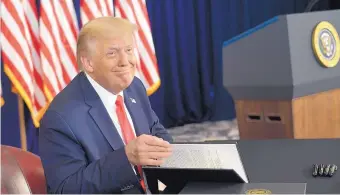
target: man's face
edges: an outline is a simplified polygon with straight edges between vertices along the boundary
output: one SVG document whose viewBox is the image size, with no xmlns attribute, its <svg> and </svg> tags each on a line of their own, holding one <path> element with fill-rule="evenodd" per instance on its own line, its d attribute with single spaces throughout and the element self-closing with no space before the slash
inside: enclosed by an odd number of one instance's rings
<svg viewBox="0 0 340 195">
<path fill-rule="evenodd" d="M 94 51 L 92 48 L 91 62 L 93 69 L 91 73 L 95 80 L 105 88 L 113 93 L 117 93 L 123 90 L 129 86 L 134 78 L 136 65 L 136 59 L 134 55 L 134 49 L 133 34 L 126 34 L 122 36 L 117 36 L 104 38 L 96 41 L 96 46 Z"/>
</svg>

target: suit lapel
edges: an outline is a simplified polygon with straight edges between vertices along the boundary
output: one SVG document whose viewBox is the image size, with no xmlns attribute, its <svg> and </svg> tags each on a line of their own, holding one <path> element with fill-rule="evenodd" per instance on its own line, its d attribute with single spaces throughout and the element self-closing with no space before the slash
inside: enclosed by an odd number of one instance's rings
<svg viewBox="0 0 340 195">
<path fill-rule="evenodd" d="M 101 101 L 100 102 L 96 102 L 89 111 L 89 113 L 103 134 L 104 136 L 110 144 L 113 149 L 115 150 L 123 146 L 124 146 L 124 144 L 119 134 L 112 121 L 107 112 L 107 111 Z"/>
<path fill-rule="evenodd" d="M 134 97 L 136 97 L 130 89 L 131 88 L 127 88 L 124 92 L 124 101 L 127 108 L 132 119 L 136 133 L 137 136 L 144 134 L 150 134 L 149 126 L 148 126 L 146 117 L 145 116 L 144 112 L 143 112 L 140 104 L 142 104 Z"/>
<path fill-rule="evenodd" d="M 89 114 L 96 124 L 113 149 L 116 150 L 124 146 L 124 144 L 107 111 L 105 107 L 100 98 L 86 77 L 87 76 L 83 73 L 79 73 L 83 75 L 80 75 L 81 79 L 80 80 L 84 95 L 84 99 L 86 104 L 90 106 L 89 113 Z"/>
</svg>

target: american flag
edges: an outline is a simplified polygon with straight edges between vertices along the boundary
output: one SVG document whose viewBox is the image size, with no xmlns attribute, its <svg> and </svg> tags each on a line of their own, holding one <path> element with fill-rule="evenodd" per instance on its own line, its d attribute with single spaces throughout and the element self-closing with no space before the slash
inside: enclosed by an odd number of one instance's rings
<svg viewBox="0 0 340 195">
<path fill-rule="evenodd" d="M 77 75 L 78 71 L 76 59 L 76 46 L 78 31 L 78 22 L 76 16 L 74 5 L 72 0 L 41 0 L 39 5 L 40 11 L 40 16 L 38 16 L 38 8 L 35 0 L 0 0 L 1 8 L 1 56 L 4 63 L 4 71 L 9 78 L 14 88 L 24 101 L 31 113 L 33 121 L 36 127 L 39 127 L 39 122 L 48 105 L 57 94 Z M 80 12 L 82 25 L 94 18 L 102 16 L 114 16 L 126 18 L 137 25 L 139 28 L 139 32 L 135 34 L 136 46 L 137 44 L 136 56 L 139 62 L 137 68 L 137 76 L 141 79 L 147 89 L 149 96 L 160 86 L 160 81 L 155 52 L 145 0 L 80 0 Z M 2 94 L 2 89 L 0 85 L 0 98 Z"/>
<path fill-rule="evenodd" d="M 112 9 L 114 12 L 114 16 L 119 17 L 125 18 L 138 26 L 139 30 L 135 35 L 135 39 L 137 47 L 135 53 L 138 62 L 136 76 L 140 78 L 147 90 L 148 95 L 150 95 L 156 91 L 160 85 L 160 78 L 158 68 L 152 36 L 150 24 L 145 0 L 115 0 L 112 6 L 112 0 L 81 0 L 81 13 L 82 25 L 86 24 L 90 20 L 98 17 L 105 16 L 109 16 L 113 15 Z"/>
<path fill-rule="evenodd" d="M 44 91 L 49 102 L 78 74 L 78 68 L 76 60 L 76 45 L 78 32 L 78 28 L 75 10 L 72 0 L 42 0 L 40 6 L 40 48 L 41 62 L 44 78 Z"/>
<path fill-rule="evenodd" d="M 1 20 L 2 24 L 1 29 L 1 36 L 2 50 L 4 65 L 4 70 L 11 81 L 15 89 L 25 102 L 31 113 L 33 121 L 36 127 L 39 127 L 39 122 L 48 105 L 52 100 L 78 73 L 76 59 L 76 43 L 78 31 L 77 21 L 74 6 L 72 0 L 46 0 L 40 1 L 40 16 L 38 16 L 36 0 L 1 0 Z"/>
<path fill-rule="evenodd" d="M 31 113 L 34 125 L 38 127 L 40 118 L 42 117 L 47 101 L 44 94 L 43 89 L 44 84 L 43 79 L 42 69 L 40 65 L 39 48 L 39 41 L 38 18 L 36 4 L 35 0 L 27 0 L 23 1 L 15 0 L 1 0 L 1 40 L 2 54 L 4 66 L 4 71 L 11 81 L 13 86 L 25 102 Z"/>
</svg>

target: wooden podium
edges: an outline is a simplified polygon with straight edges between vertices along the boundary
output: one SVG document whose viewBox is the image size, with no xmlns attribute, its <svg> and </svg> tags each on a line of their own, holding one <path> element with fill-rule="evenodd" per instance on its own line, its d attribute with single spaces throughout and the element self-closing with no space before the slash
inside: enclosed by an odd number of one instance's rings
<svg viewBox="0 0 340 195">
<path fill-rule="evenodd" d="M 327 138 L 340 138 L 340 45 L 338 32 L 340 32 L 340 10 L 328 11 L 286 15 L 275 17 L 252 29 L 224 43 L 223 48 L 223 84 L 234 99 L 241 139 L 264 139 L 287 138 L 304 139 Z"/>
</svg>

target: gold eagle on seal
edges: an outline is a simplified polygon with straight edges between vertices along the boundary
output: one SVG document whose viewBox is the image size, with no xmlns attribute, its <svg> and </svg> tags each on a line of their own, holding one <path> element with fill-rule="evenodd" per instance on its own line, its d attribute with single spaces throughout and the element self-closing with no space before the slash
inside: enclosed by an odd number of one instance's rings
<svg viewBox="0 0 340 195">
<path fill-rule="evenodd" d="M 326 21 L 321 21 L 323 22 L 318 23 L 314 29 L 313 31 L 312 40 L 312 44 L 314 53 L 319 62 L 324 66 L 329 68 L 334 67 L 338 64 L 340 57 L 340 44 L 339 35 L 335 27 L 330 23 Z"/>
</svg>

